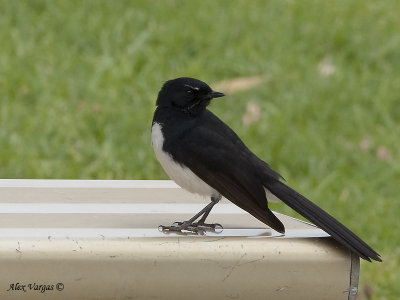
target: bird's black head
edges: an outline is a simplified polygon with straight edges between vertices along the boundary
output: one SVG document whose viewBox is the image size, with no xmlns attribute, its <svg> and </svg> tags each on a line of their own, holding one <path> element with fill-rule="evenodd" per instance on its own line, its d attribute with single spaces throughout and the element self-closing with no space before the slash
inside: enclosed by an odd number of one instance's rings
<svg viewBox="0 0 400 300">
<path fill-rule="evenodd" d="M 158 95 L 156 105 L 160 107 L 169 107 L 178 109 L 188 113 L 196 114 L 204 110 L 213 98 L 222 97 L 223 93 L 213 91 L 207 84 L 197 79 L 186 77 L 174 79 L 165 82 Z"/>
</svg>

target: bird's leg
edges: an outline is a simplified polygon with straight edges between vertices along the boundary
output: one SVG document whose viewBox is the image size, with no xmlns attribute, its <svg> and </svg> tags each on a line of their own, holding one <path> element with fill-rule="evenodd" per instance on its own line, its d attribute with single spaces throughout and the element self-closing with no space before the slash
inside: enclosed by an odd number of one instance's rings
<svg viewBox="0 0 400 300">
<path fill-rule="evenodd" d="M 218 225 L 222 227 L 220 224 L 209 224 L 205 223 L 206 218 L 207 218 L 215 204 L 217 204 L 220 200 L 223 197 L 220 195 L 216 196 L 212 196 L 211 199 L 211 207 L 206 211 L 205 212 L 199 221 L 195 223 L 198 226 L 205 227 L 209 227 L 215 229 L 216 226 Z"/>
<path fill-rule="evenodd" d="M 215 204 L 219 202 L 222 197 L 221 194 L 217 196 L 211 196 L 211 202 L 198 213 L 194 216 L 188 220 L 183 222 L 175 222 L 170 226 L 166 226 L 160 225 L 159 228 L 162 231 L 179 231 L 186 230 L 194 232 L 205 231 L 215 231 L 215 229 L 223 229 L 222 225 L 218 224 L 219 223 L 213 224 L 206 224 L 205 221 Z M 203 217 L 197 222 L 194 221 L 201 216 Z"/>
</svg>

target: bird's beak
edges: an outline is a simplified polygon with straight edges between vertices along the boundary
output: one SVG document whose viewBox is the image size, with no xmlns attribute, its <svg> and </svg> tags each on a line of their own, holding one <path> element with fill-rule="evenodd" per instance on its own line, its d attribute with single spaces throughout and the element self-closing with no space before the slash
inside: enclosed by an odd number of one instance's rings
<svg viewBox="0 0 400 300">
<path fill-rule="evenodd" d="M 220 92 L 212 91 L 210 94 L 211 98 L 216 98 L 225 96 L 225 94 Z"/>
</svg>

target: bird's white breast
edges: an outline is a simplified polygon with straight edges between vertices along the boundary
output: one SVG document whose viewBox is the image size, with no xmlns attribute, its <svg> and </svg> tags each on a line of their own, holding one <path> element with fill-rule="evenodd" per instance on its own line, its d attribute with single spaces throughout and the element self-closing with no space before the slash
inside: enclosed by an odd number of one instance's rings
<svg viewBox="0 0 400 300">
<path fill-rule="evenodd" d="M 162 131 L 162 126 L 158 123 L 154 123 L 152 127 L 152 145 L 156 156 L 165 171 L 169 176 L 172 179 L 179 185 L 183 188 L 190 192 L 198 194 L 204 196 L 209 196 L 218 195 L 219 193 L 201 179 L 188 168 L 181 165 L 173 160 L 171 156 L 163 150 L 164 137 Z"/>
</svg>

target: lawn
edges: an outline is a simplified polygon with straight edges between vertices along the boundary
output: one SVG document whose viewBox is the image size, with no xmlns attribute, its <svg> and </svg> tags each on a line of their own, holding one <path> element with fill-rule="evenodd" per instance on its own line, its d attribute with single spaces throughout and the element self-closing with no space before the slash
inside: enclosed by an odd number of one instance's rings
<svg viewBox="0 0 400 300">
<path fill-rule="evenodd" d="M 283 175 L 288 183 L 340 219 L 382 254 L 384 263 L 361 263 L 360 299 L 400 299 L 400 248 L 399 227 L 400 208 L 399 193 L 400 167 L 400 2 L 396 1 L 166 1 L 0 1 L 0 178 L 127 179 L 167 179 L 166 175 L 156 160 L 150 145 L 150 128 L 155 99 L 163 81 L 180 76 L 195 77 L 230 91 L 227 97 L 216 100 L 210 108 L 232 127 L 256 153 Z M 243 90 L 234 90 L 238 82 L 231 79 L 250 77 L 257 80 L 243 80 Z M 273 204 L 274 210 L 297 216 L 281 204 Z"/>
</svg>

